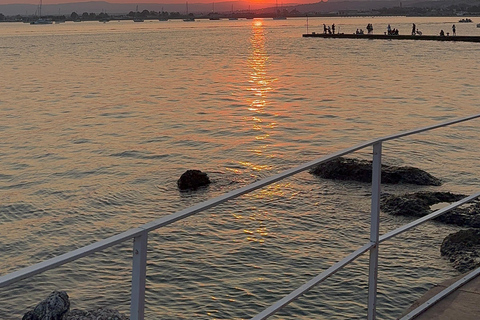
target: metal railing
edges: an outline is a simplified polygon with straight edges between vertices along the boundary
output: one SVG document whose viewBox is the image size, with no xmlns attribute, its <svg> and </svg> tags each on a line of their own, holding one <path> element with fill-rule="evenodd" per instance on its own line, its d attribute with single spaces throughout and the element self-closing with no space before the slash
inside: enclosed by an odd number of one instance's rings
<svg viewBox="0 0 480 320">
<path fill-rule="evenodd" d="M 391 140 L 479 118 L 480 114 L 466 117 L 430 126 L 403 132 L 368 141 L 339 151 L 240 188 L 162 218 L 75 250 L 0 277 L 0 288 L 8 286 L 19 281 L 89 255 L 133 238 L 133 255 L 130 315 L 131 320 L 144 320 L 147 253 L 147 241 L 149 232 L 171 224 L 175 222 L 271 184 L 311 168 L 317 165 L 373 145 L 372 185 L 370 234 L 370 241 L 309 281 L 252 318 L 255 320 L 266 319 L 315 286 L 347 265 L 369 250 L 368 320 L 373 320 L 376 316 L 377 283 L 378 267 L 378 250 L 379 244 L 387 240 L 474 199 L 480 196 L 480 192 L 474 194 L 381 236 L 379 234 L 382 143 Z M 415 310 L 403 319 L 410 319 L 409 317 Z"/>
</svg>

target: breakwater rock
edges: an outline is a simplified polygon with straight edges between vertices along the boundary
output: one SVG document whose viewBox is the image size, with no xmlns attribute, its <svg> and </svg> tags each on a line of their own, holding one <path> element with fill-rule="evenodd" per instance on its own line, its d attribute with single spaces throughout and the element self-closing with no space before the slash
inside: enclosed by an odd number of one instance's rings
<svg viewBox="0 0 480 320">
<path fill-rule="evenodd" d="M 54 291 L 43 301 L 38 304 L 33 310 L 29 311 L 23 316 L 22 320 L 128 320 L 129 318 L 115 310 L 107 308 L 99 308 L 89 311 L 77 310 L 79 309 L 70 310 L 70 301 L 68 295 L 65 291 Z"/>
<path fill-rule="evenodd" d="M 421 217 L 433 213 L 432 206 L 439 203 L 453 203 L 467 196 L 460 194 L 455 194 L 448 192 L 431 192 L 425 191 L 411 194 L 397 195 L 385 194 L 381 196 L 381 211 L 394 215 L 399 215 L 417 217 Z M 472 201 L 441 215 L 433 220 L 445 223 L 465 227 L 480 228 L 480 203 L 477 201 Z"/>
<path fill-rule="evenodd" d="M 186 170 L 177 181 L 177 185 L 180 190 L 195 190 L 200 187 L 209 185 L 211 183 L 209 178 L 207 174 L 199 170 Z"/>
<path fill-rule="evenodd" d="M 328 162 L 317 165 L 310 170 L 310 173 L 326 179 L 351 180 L 362 182 L 371 182 L 372 176 L 372 161 L 345 158 L 339 157 Z M 405 184 L 428 185 L 438 186 L 441 185 L 441 180 L 426 172 L 417 168 L 407 166 L 401 167 L 384 165 L 383 163 L 381 177 L 382 183 L 393 184 Z"/>
<path fill-rule="evenodd" d="M 474 269 L 480 266 L 480 229 L 468 229 L 466 230 L 461 230 L 446 237 L 441 246 L 441 255 L 448 257 L 453 264 L 454 268 L 460 272 L 464 273 Z"/>
<path fill-rule="evenodd" d="M 54 291 L 43 301 L 38 304 L 34 309 L 28 312 L 23 316 L 22 320 L 64 320 L 66 314 L 70 308 L 70 303 L 68 295 L 65 291 Z"/>
</svg>

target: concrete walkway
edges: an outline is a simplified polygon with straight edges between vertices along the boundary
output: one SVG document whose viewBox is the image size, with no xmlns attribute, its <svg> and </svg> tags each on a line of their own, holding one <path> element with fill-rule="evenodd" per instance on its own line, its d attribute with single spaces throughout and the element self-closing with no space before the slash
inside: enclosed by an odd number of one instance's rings
<svg viewBox="0 0 480 320">
<path fill-rule="evenodd" d="M 425 311 L 412 319 L 423 320 L 480 320 L 480 276 L 478 275 L 457 289 Z M 434 287 L 412 305 L 402 316 L 402 317 L 419 306 L 423 303 L 461 278 L 465 277 L 465 275 L 461 275 L 457 277 L 446 281 Z"/>
</svg>

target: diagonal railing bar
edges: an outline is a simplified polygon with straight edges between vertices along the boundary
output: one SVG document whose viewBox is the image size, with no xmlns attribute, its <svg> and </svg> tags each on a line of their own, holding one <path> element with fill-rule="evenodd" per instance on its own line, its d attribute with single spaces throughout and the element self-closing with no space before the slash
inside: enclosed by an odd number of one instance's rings
<svg viewBox="0 0 480 320">
<path fill-rule="evenodd" d="M 365 246 L 369 247 L 354 258 L 346 261 L 350 256 L 334 265 L 306 284 L 300 287 L 271 306 L 255 316 L 250 320 L 262 320 L 266 319 L 274 314 L 297 298 L 328 277 L 336 272 L 365 252 L 375 246 L 375 242 L 371 242 L 353 253 L 358 252 L 362 250 Z M 478 192 L 460 200 L 421 218 L 401 227 L 391 231 L 379 237 L 379 244 L 401 233 L 409 230 L 423 223 L 441 215 L 453 209 L 471 201 L 480 196 L 480 192 Z M 419 306 L 416 310 L 418 313 L 434 304 L 430 302 L 427 306 Z M 450 291 L 444 290 L 442 297 L 443 297 L 458 287 L 460 282 L 457 282 L 455 288 L 450 288 Z M 468 280 L 462 283 L 465 283 L 473 277 L 463 278 Z M 403 318 L 401 320 L 411 319 L 409 318 Z M 480 272 L 480 268 L 476 271 L 476 272 Z"/>
<path fill-rule="evenodd" d="M 363 148 L 369 143 L 363 143 L 352 147 L 336 152 L 305 164 L 264 179 L 209 200 L 200 203 L 196 205 L 145 224 L 133 229 L 128 230 L 120 234 L 107 238 L 86 246 L 16 271 L 6 275 L 0 276 L 0 288 L 7 286 L 13 283 L 67 263 L 135 237 L 146 231 L 148 232 L 173 223 L 186 218 L 197 213 L 216 206 L 220 204 L 278 181 L 308 169 L 316 165 L 336 158 Z"/>
<path fill-rule="evenodd" d="M 411 135 L 424 132 L 443 127 L 467 121 L 480 117 L 480 114 L 475 114 L 477 115 L 473 115 L 441 123 L 425 127 L 415 129 L 406 131 L 396 134 L 389 135 L 378 139 L 378 141 L 386 141 L 396 139 L 410 135 Z"/>
<path fill-rule="evenodd" d="M 451 293 L 455 290 L 467 283 L 471 280 L 477 277 L 480 273 L 480 267 L 458 280 L 450 286 L 446 288 L 428 300 L 424 303 L 398 320 L 408 320 L 413 319 L 417 316 Z"/>
<path fill-rule="evenodd" d="M 349 148 L 344 149 L 266 178 L 177 212 L 86 246 L 11 273 L 0 277 L 0 288 L 5 287 L 21 280 L 35 275 L 89 255 L 130 239 L 134 239 L 134 256 L 132 270 L 132 290 L 131 311 L 136 314 L 131 314 L 131 319 L 143 320 L 144 316 L 144 307 L 146 251 L 148 232 L 165 226 L 216 206 L 225 202 L 274 183 L 323 163 L 370 146 L 374 146 L 374 172 L 372 187 L 372 215 L 371 223 L 377 223 L 378 209 L 378 198 L 380 194 L 380 184 L 381 146 L 382 142 L 399 138 L 478 118 L 480 118 L 480 114 L 476 114 L 467 117 L 456 119 L 438 124 L 386 136 L 361 143 Z M 280 309 L 355 259 L 366 251 L 378 250 L 378 244 L 398 234 L 406 231 L 424 222 L 434 218 L 460 205 L 480 196 L 480 193 L 477 193 L 397 229 L 378 238 L 378 224 L 373 230 L 374 240 L 357 250 L 281 300 L 252 319 L 266 319 L 270 315 L 275 313 Z M 375 300 L 369 299 L 374 302 L 369 304 L 369 319 L 375 319 Z M 376 300 L 376 278 L 369 292 Z M 371 263 L 370 274 L 375 273 L 376 265 Z"/>
<path fill-rule="evenodd" d="M 316 285 L 323 281 L 335 273 L 373 247 L 376 243 L 369 242 L 353 252 L 346 257 L 318 275 L 306 283 L 272 305 L 252 318 L 250 320 L 263 320 L 273 315 L 281 309 L 311 289 Z"/>
<path fill-rule="evenodd" d="M 451 210 L 471 201 L 479 197 L 480 197 L 480 192 L 478 192 L 442 208 L 431 213 L 423 217 L 413 221 L 403 226 L 386 233 L 380 237 L 379 241 L 380 243 L 411 229 L 427 221 L 435 218 Z"/>
<path fill-rule="evenodd" d="M 341 150 L 278 174 L 261 180 L 241 188 L 234 190 L 223 195 L 203 202 L 173 214 L 161 218 L 138 227 L 143 230 L 151 231 L 170 224 L 215 206 L 222 203 L 276 182 L 285 178 L 306 170 L 314 166 L 322 163 L 359 150 L 376 143 L 410 135 L 466 121 L 480 117 L 480 114 L 477 114 L 418 129 L 403 132 L 398 134 L 390 135 L 358 144 L 352 147 Z M 0 276 L 0 287 L 4 287 L 12 283 L 80 258 L 118 243 L 135 237 L 138 234 L 127 235 L 139 231 L 134 228 L 123 233 L 100 241 L 87 246 L 19 270 L 7 275 Z"/>
<path fill-rule="evenodd" d="M 43 272 L 60 266 L 67 263 L 97 252 L 135 237 L 141 234 L 144 230 L 140 228 L 135 228 L 102 240 L 86 246 L 36 264 L 24 268 L 0 277 L 0 288 L 5 287 L 21 280 Z"/>
<path fill-rule="evenodd" d="M 480 118 L 480 114 L 478 114 L 430 126 L 403 132 L 396 134 L 382 137 L 358 144 L 352 147 L 341 150 L 288 170 L 286 170 L 278 174 L 268 177 L 246 186 L 229 192 L 221 196 L 205 201 L 186 209 L 143 225 L 142 227 L 149 231 L 162 227 L 222 203 L 276 182 L 311 168 L 315 166 L 342 156 L 365 148 L 379 142 L 386 141 L 446 126 L 466 121 L 477 118 Z"/>
</svg>

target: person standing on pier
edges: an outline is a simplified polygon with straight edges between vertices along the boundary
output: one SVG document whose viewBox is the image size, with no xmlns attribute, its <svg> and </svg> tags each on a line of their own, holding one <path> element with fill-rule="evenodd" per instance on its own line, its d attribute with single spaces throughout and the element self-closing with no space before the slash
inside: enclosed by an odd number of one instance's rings
<svg viewBox="0 0 480 320">
<path fill-rule="evenodd" d="M 327 34 L 327 28 L 325 24 L 323 24 L 324 34 Z"/>
<path fill-rule="evenodd" d="M 454 23 L 452 26 L 452 35 L 455 36 L 456 34 L 456 27 Z"/>
<path fill-rule="evenodd" d="M 332 34 L 335 34 L 335 24 L 332 24 Z"/>
<path fill-rule="evenodd" d="M 415 35 L 416 33 L 416 26 L 414 22 L 412 28 L 412 33 L 410 34 Z"/>
<path fill-rule="evenodd" d="M 368 32 L 368 34 L 374 33 L 373 32 L 373 25 L 370 23 L 368 23 L 366 28 Z"/>
</svg>

